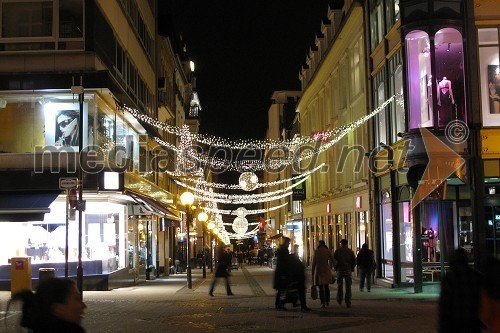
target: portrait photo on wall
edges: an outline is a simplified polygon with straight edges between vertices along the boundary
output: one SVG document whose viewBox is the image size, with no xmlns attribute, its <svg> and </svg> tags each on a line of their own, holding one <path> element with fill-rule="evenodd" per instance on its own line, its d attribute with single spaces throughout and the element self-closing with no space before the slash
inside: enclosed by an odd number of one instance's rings
<svg viewBox="0 0 500 333">
<path fill-rule="evenodd" d="M 488 65 L 488 92 L 490 104 L 490 114 L 500 114 L 500 65 Z"/>
<path fill-rule="evenodd" d="M 79 110 L 61 110 L 57 112 L 55 119 L 56 121 L 55 134 L 55 146 L 79 146 Z"/>
</svg>

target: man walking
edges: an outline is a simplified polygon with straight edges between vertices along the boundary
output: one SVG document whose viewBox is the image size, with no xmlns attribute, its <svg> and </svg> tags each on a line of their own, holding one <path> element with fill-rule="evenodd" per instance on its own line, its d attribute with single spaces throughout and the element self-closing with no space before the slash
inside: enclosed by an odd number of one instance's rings
<svg viewBox="0 0 500 333">
<path fill-rule="evenodd" d="M 274 284 L 273 286 L 277 291 L 275 303 L 276 310 L 280 310 L 282 311 L 286 310 L 281 298 L 282 293 L 284 293 L 289 282 L 289 252 L 290 238 L 284 236 L 283 240 L 283 244 L 279 246 L 276 252 L 276 266 L 274 278 Z"/>
<path fill-rule="evenodd" d="M 351 307 L 351 297 L 352 273 L 356 265 L 356 260 L 355 255 L 353 251 L 347 247 L 348 243 L 347 239 L 341 239 L 341 247 L 334 252 L 334 257 L 337 263 L 334 267 L 337 272 L 337 282 L 338 286 L 337 297 L 337 301 L 339 305 L 342 303 L 343 297 L 343 286 L 345 280 L 345 303 L 347 307 Z"/>
<path fill-rule="evenodd" d="M 362 249 L 359 252 L 356 259 L 357 264 L 360 274 L 360 291 L 364 290 L 365 279 L 366 281 L 367 291 L 370 292 L 371 290 L 371 285 L 375 260 L 374 259 L 374 253 L 372 250 L 368 249 L 368 245 L 366 243 L 362 245 Z"/>
</svg>

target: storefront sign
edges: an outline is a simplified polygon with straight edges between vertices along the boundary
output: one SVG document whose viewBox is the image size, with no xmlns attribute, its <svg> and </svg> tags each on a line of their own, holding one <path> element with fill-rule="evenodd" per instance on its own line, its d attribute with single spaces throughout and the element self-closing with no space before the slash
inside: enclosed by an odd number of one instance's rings
<svg viewBox="0 0 500 333">
<path fill-rule="evenodd" d="M 60 178 L 59 179 L 59 187 L 61 190 L 68 189 L 76 189 L 78 184 L 78 178 L 74 177 L 62 177 Z"/>
<path fill-rule="evenodd" d="M 300 182 L 300 183 L 293 187 L 292 194 L 292 200 L 295 201 L 302 201 L 306 199 L 306 191 L 305 184 L 304 182 Z M 295 177 L 296 177 L 296 175 L 292 176 Z"/>
<path fill-rule="evenodd" d="M 482 157 L 486 159 L 495 159 L 500 158 L 500 130 L 489 129 L 485 130 L 484 129 L 480 131 L 481 137 Z"/>
</svg>

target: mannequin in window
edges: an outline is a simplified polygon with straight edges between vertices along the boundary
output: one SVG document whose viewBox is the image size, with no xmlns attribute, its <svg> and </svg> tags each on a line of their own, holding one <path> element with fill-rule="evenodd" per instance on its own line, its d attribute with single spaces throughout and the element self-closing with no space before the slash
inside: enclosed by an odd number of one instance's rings
<svg viewBox="0 0 500 333">
<path fill-rule="evenodd" d="M 438 98 L 439 124 L 441 126 L 446 126 L 453 118 L 453 112 L 455 101 L 453 95 L 452 87 L 451 82 L 445 75 L 442 80 L 438 83 L 437 100 Z"/>
<path fill-rule="evenodd" d="M 434 261 L 436 261 L 436 244 L 438 239 L 437 238 L 437 232 L 432 229 L 434 228 L 430 227 L 429 229 L 424 232 L 428 235 L 428 237 L 429 241 L 427 251 L 428 249 L 428 260 L 429 262 Z"/>
</svg>

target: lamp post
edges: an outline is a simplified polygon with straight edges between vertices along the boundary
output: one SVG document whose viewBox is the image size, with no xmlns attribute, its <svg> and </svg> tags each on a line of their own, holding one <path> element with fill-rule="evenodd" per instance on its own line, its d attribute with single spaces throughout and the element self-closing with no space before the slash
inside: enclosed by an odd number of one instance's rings
<svg viewBox="0 0 500 333">
<path fill-rule="evenodd" d="M 203 263 L 202 267 L 203 271 L 202 276 L 204 278 L 206 278 L 206 258 L 205 239 L 205 224 L 208 219 L 208 215 L 204 212 L 203 211 L 198 214 L 198 219 L 202 224 L 202 247 Z"/>
<path fill-rule="evenodd" d="M 185 208 L 186 212 L 187 236 L 187 267 L 186 265 L 187 273 L 187 287 L 192 290 L 192 280 L 190 262 L 190 245 L 189 228 L 192 221 L 191 220 L 192 218 L 191 209 L 194 202 L 194 195 L 190 192 L 186 191 L 181 195 L 180 199 L 182 204 Z"/>
</svg>

